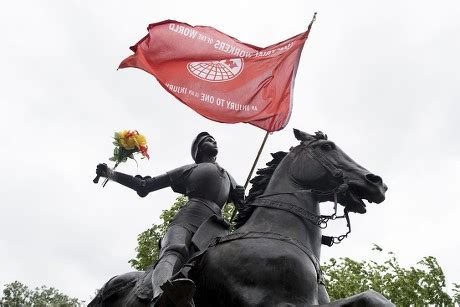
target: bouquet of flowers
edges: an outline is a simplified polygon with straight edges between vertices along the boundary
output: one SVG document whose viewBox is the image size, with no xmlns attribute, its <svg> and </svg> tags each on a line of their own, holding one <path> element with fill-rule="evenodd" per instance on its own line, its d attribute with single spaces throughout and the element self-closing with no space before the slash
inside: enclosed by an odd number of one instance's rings
<svg viewBox="0 0 460 307">
<path fill-rule="evenodd" d="M 110 161 L 114 161 L 115 163 L 113 170 L 122 162 L 126 162 L 128 158 L 135 160 L 134 155 L 139 153 L 142 159 L 145 158 L 149 159 L 148 148 L 145 136 L 141 134 L 136 130 L 124 130 L 119 132 L 115 132 L 114 137 L 113 143 L 115 146 L 113 153 L 113 157 L 109 158 Z M 92 182 L 97 183 L 99 179 L 98 175 Z M 108 181 L 107 177 L 103 184 L 103 188 Z"/>
</svg>

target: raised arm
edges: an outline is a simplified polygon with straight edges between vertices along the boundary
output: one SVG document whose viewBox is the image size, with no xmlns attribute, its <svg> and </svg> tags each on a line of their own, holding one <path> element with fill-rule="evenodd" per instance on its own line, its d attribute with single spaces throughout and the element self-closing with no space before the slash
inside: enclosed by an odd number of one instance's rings
<svg viewBox="0 0 460 307">
<path fill-rule="evenodd" d="M 168 174 L 164 174 L 156 177 L 143 177 L 138 175 L 134 176 L 129 175 L 109 169 L 106 164 L 97 164 L 96 174 L 102 177 L 106 177 L 113 181 L 132 189 L 136 191 L 139 196 L 144 197 L 151 192 L 170 186 L 171 184 L 170 178 Z"/>
</svg>

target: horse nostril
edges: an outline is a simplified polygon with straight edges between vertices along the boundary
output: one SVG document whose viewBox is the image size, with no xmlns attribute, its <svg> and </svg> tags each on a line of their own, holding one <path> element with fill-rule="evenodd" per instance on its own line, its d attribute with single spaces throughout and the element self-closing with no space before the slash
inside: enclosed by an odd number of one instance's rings
<svg viewBox="0 0 460 307">
<path fill-rule="evenodd" d="M 375 184 L 381 184 L 383 183 L 382 178 L 376 175 L 372 174 L 368 174 L 365 176 L 367 180 Z"/>
</svg>

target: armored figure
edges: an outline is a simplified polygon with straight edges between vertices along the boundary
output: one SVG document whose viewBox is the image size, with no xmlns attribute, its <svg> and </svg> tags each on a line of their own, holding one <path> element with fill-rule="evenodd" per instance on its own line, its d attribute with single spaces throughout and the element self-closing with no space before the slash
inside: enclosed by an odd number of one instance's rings
<svg viewBox="0 0 460 307">
<path fill-rule="evenodd" d="M 159 257 L 154 269 L 152 276 L 153 295 L 155 306 L 164 304 L 160 302 L 167 299 L 161 293 L 171 285 L 170 279 L 189 259 L 192 246 L 192 238 L 202 224 L 212 216 L 222 217 L 222 207 L 230 201 L 237 205 L 242 204 L 244 197 L 244 188 L 238 185 L 228 172 L 216 163 L 218 148 L 215 140 L 208 132 L 200 132 L 192 143 L 191 154 L 196 163 L 183 166 L 156 177 L 149 177 L 133 176 L 111 170 L 104 164 L 99 164 L 96 171 L 97 175 L 108 178 L 136 191 L 139 196 L 144 197 L 151 192 L 170 186 L 176 192 L 187 196 L 188 200 L 185 206 L 180 209 L 170 224 L 161 242 Z M 193 284 L 192 282 L 183 278 L 180 282 Z"/>
</svg>

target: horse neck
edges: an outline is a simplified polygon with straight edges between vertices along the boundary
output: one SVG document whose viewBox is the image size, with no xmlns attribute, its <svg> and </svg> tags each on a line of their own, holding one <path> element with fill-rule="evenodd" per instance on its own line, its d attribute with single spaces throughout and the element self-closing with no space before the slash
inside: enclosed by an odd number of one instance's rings
<svg viewBox="0 0 460 307">
<path fill-rule="evenodd" d="M 269 232 L 279 234 L 294 239 L 311 248 L 319 259 L 320 255 L 321 239 L 321 229 L 317 226 L 309 222 L 290 212 L 272 208 L 260 207 L 256 207 L 250 218 L 243 226 L 238 229 L 242 232 L 247 231 L 252 231 Z M 305 190 L 291 179 L 289 175 L 289 167 L 280 167 L 280 165 L 274 173 L 261 198 L 268 201 L 288 203 L 295 206 L 306 210 L 315 215 L 320 215 L 318 203 L 314 196 Z"/>
</svg>

